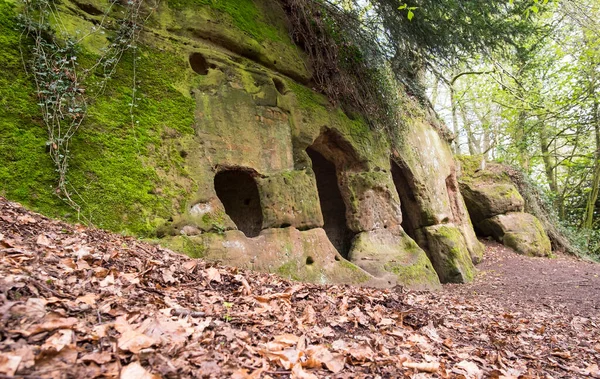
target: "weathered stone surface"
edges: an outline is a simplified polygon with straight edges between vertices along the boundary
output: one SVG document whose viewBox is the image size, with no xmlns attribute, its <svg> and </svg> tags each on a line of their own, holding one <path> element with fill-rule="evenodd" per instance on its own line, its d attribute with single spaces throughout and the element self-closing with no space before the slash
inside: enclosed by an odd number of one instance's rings
<svg viewBox="0 0 600 379">
<path fill-rule="evenodd" d="M 265 230 L 256 238 L 247 238 L 240 231 L 230 231 L 220 234 L 208 234 L 192 237 L 175 237 L 168 240 L 167 246 L 180 251 L 184 251 L 189 255 L 211 261 L 221 262 L 243 268 L 266 272 L 276 273 L 284 277 L 296 280 L 317 283 L 340 283 L 382 286 L 379 281 L 360 268 L 341 257 L 327 238 L 323 229 L 318 228 L 302 232 L 291 227 L 287 228 Z"/>
<path fill-rule="evenodd" d="M 476 177 L 469 181 L 461 183 L 461 190 L 471 217 L 476 226 L 482 221 L 491 217 L 509 212 L 519 212 L 523 211 L 524 205 L 524 201 L 515 186 L 511 183 L 488 182 L 484 179 L 480 180 Z"/>
<path fill-rule="evenodd" d="M 474 264 L 478 264 L 483 260 L 484 256 L 485 248 L 483 244 L 479 241 L 471 223 L 469 219 L 469 223 L 465 222 L 458 225 L 457 226 L 461 232 L 462 236 L 464 237 L 464 241 L 470 255 L 471 259 Z"/>
<path fill-rule="evenodd" d="M 551 255 L 551 243 L 540 221 L 534 216 L 528 213 L 516 212 L 498 215 L 486 220 L 481 223 L 481 229 L 484 234 L 492 237 L 521 254 L 532 256 L 547 256 Z"/>
<path fill-rule="evenodd" d="M 402 170 L 408 188 L 403 188 L 400 195 L 403 200 L 402 191 L 412 193 L 415 205 L 414 209 L 415 224 L 420 227 L 445 223 L 454 219 L 447 187 L 446 180 L 452 173 L 455 164 L 452 153 L 446 142 L 441 139 L 437 131 L 423 120 L 416 119 L 409 122 L 407 131 L 402 142 L 399 146 L 394 158 Z"/>
<path fill-rule="evenodd" d="M 372 129 L 366 119 L 330 105 L 326 98 L 301 83 L 309 83 L 312 73 L 303 52 L 291 42 L 280 3 L 272 0 L 257 0 L 240 2 L 165 2 L 152 14 L 140 36 L 140 62 L 134 75 L 126 61 L 86 118 L 91 127 L 82 128 L 80 137 L 73 146 L 74 167 L 81 168 L 70 173 L 87 212 L 104 227 L 164 238 L 163 242 L 191 255 L 314 282 L 362 283 L 381 286 L 403 284 L 423 288 L 436 288 L 440 283 L 425 253 L 401 230 L 403 226 L 426 249 L 430 240 L 415 231 L 432 225 L 453 224 L 460 230 L 456 243 L 468 246 L 460 251 L 477 262 L 481 255 L 459 192 L 454 184 L 455 165 L 449 147 L 441 137 L 433 119 L 408 97 L 402 101 L 407 124 L 402 136 L 392 136 Z M 54 174 L 50 161 L 33 174 L 30 163 L 46 160 L 43 150 L 30 147 L 41 146 L 47 138 L 34 120 L 38 119 L 33 86 L 28 76 L 19 72 L 19 83 L 30 85 L 12 102 L 15 92 L 5 91 L 9 104 L 28 104 L 22 107 L 2 107 L 9 130 L 0 134 L 21 150 L 31 152 L 33 158 L 15 163 L 10 154 L 0 156 L 1 163 L 8 168 L 0 173 L 8 196 L 33 206 L 41 204 L 54 212 L 56 201 L 53 191 Z M 348 246 L 357 232 L 353 256 L 374 256 L 378 261 L 371 268 L 369 260 L 359 259 L 381 277 L 376 278 L 340 257 L 325 234 L 324 212 L 335 213 L 332 218 Z M 335 166 L 326 183 L 340 192 L 340 207 L 322 207 L 307 148 L 312 148 Z M 249 174 L 259 194 L 234 196 L 235 183 L 216 189 L 219 173 L 238 170 Z M 406 166 L 410 202 L 399 196 L 391 176 L 390 156 Z M 95 21 L 74 5 L 58 10 L 69 25 L 85 26 L 82 30 L 91 32 Z M 128 95 L 136 74 L 140 78 L 137 127 L 132 130 Z M 114 36 L 107 28 L 107 36 L 92 33 L 81 49 L 98 54 Z M 9 56 L 16 73 L 22 66 L 16 43 L 3 46 L 2 64 Z M 3 32 L 15 31 L 12 18 L 1 25 Z M 441 251 L 452 243 L 438 244 L 433 255 L 449 255 Z M 242 217 L 250 209 L 254 217 Z M 245 237 L 238 227 L 252 237 Z"/>
<path fill-rule="evenodd" d="M 317 194 L 315 178 L 304 170 L 288 171 L 270 175 L 265 178 L 257 178 L 263 212 L 263 229 L 273 228 L 285 226 L 292 226 L 301 229 L 318 228 L 323 226 L 323 218 Z"/>
<path fill-rule="evenodd" d="M 165 3 L 160 4 L 153 26 L 161 31 L 191 40 L 204 41 L 214 44 L 269 68 L 280 72 L 304 83 L 311 78 L 310 67 L 301 50 L 292 44 L 287 33 L 285 22 L 285 15 L 280 5 L 276 2 L 265 0 L 258 0 L 254 2 L 258 8 L 250 30 L 241 30 L 227 10 L 216 7 L 207 6 L 202 3 L 187 2 L 184 6 Z M 268 20 L 264 18 L 268 14 Z M 273 34 L 278 35 L 275 39 Z"/>
<path fill-rule="evenodd" d="M 493 163 L 482 164 L 482 156 L 460 156 L 463 174 L 460 179 L 460 187 L 476 230 L 483 236 L 491 236 L 521 254 L 536 256 L 547 256 L 551 254 L 551 243 L 540 221 L 534 216 L 523 212 L 525 203 L 523 198 L 504 169 L 502 165 Z"/>
<path fill-rule="evenodd" d="M 347 214 L 348 226 L 355 232 L 369 231 L 379 229 L 397 229 L 400 225 L 402 221 L 402 216 L 400 206 L 400 202 L 391 177 L 389 173 L 380 171 L 381 172 L 349 172 L 343 175 L 342 185 L 345 190 L 341 193 L 345 198 L 347 205 Z"/>
<path fill-rule="evenodd" d="M 472 279 L 472 264 L 466 262 L 478 263 L 483 259 L 484 247 L 477 239 L 463 198 L 458 187 L 456 163 L 448 145 L 434 128 L 435 121 L 424 122 L 427 116 L 423 115 L 409 123 L 409 129 L 393 158 L 392 171 L 395 183 L 400 197 L 402 209 L 402 226 L 428 254 L 433 261 L 442 262 L 457 262 L 458 271 L 451 269 L 445 269 L 443 264 L 439 264 L 434 268 L 447 271 L 439 273 L 441 282 L 449 280 L 468 281 Z M 442 238 L 436 229 L 445 230 L 442 226 L 453 231 Z"/>
<path fill-rule="evenodd" d="M 376 277 L 387 281 L 388 287 L 397 284 L 402 284 L 414 289 L 437 289 L 440 285 L 439 279 L 425 252 L 407 235 L 403 232 L 395 234 L 388 230 L 378 230 L 360 233 L 356 236 L 349 256 L 349 260 Z"/>
<path fill-rule="evenodd" d="M 422 228 L 427 242 L 428 252 L 434 267 L 439 276 L 440 280 L 444 283 L 465 283 L 471 281 L 474 276 L 474 267 L 464 238 L 459 228 L 452 224 L 441 224 Z"/>
</svg>

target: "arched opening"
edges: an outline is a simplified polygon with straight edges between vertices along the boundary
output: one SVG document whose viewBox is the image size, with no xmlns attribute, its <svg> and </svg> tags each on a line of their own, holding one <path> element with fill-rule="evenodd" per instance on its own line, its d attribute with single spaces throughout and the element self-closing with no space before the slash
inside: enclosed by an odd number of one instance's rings
<svg viewBox="0 0 600 379">
<path fill-rule="evenodd" d="M 410 237 L 414 240 L 416 240 L 416 230 L 420 228 L 420 211 L 418 203 L 415 196 L 413 188 L 408 180 L 411 176 L 409 170 L 401 167 L 395 162 L 391 160 L 391 169 L 393 181 L 401 202 L 402 222 L 401 226 Z"/>
<path fill-rule="evenodd" d="M 199 53 L 195 52 L 189 55 L 189 62 L 191 67 L 197 74 L 202 75 L 207 75 L 208 73 L 209 65 L 207 61 L 203 55 Z"/>
<path fill-rule="evenodd" d="M 309 147 L 306 151 L 312 162 L 312 168 L 316 178 L 317 186 L 321 209 L 324 221 L 324 229 L 329 239 L 333 245 L 343 257 L 347 258 L 351 245 L 354 234 L 347 226 L 346 219 L 346 209 L 338 183 L 335 165 L 329 161 L 320 153 Z"/>
<path fill-rule="evenodd" d="M 239 170 L 228 170 L 217 173 L 214 180 L 215 191 L 218 197 L 224 206 L 227 214 L 235 224 L 239 230 L 243 232 L 247 237 L 256 237 L 260 233 L 262 226 L 262 212 L 258 188 L 254 179 L 247 171 Z"/>
<path fill-rule="evenodd" d="M 284 95 L 287 93 L 287 89 L 283 81 L 278 78 L 273 78 L 272 80 L 275 86 L 277 91 L 281 94 Z"/>
</svg>

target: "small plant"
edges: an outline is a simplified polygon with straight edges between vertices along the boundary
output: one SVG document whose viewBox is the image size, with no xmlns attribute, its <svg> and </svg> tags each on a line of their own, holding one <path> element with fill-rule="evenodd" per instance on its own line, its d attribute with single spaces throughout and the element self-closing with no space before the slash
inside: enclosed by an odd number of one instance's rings
<svg viewBox="0 0 600 379">
<path fill-rule="evenodd" d="M 398 10 L 402 10 L 406 9 L 407 11 L 407 18 L 410 22 L 413 19 L 414 15 L 414 10 L 415 10 L 419 7 L 413 7 L 415 6 L 409 7 L 407 3 L 402 3 L 398 8 Z"/>
<path fill-rule="evenodd" d="M 223 305 L 224 306 L 226 310 L 226 314 L 223 317 L 223 318 L 226 322 L 230 322 L 233 319 L 230 314 L 230 311 L 233 306 L 233 303 L 228 302 L 224 302 Z"/>
</svg>

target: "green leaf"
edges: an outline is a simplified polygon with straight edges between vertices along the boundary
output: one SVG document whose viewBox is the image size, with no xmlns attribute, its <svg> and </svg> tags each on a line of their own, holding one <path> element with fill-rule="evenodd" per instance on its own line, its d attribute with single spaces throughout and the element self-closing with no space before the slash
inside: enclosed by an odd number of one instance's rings
<svg viewBox="0 0 600 379">
<path fill-rule="evenodd" d="M 414 12 L 410 10 L 408 10 L 407 17 L 410 22 L 414 16 Z"/>
</svg>

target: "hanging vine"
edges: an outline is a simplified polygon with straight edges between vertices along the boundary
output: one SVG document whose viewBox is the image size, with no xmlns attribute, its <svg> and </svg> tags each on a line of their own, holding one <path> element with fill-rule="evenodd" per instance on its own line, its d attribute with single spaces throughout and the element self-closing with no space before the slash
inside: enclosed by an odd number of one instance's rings
<svg viewBox="0 0 600 379">
<path fill-rule="evenodd" d="M 90 32 L 77 39 L 66 32 L 58 5 L 54 0 L 25 0 L 20 17 L 20 24 L 23 30 L 21 48 L 24 65 L 31 74 L 35 83 L 38 104 L 47 134 L 46 148 L 55 167 L 57 175 L 56 194 L 81 215 L 81 207 L 74 198 L 76 190 L 69 185 L 68 176 L 71 153 L 70 148 L 72 140 L 85 121 L 90 103 L 103 92 L 114 73 L 125 52 L 131 49 L 134 53 L 133 66 L 134 73 L 136 65 L 135 53 L 140 33 L 153 8 L 144 7 L 144 0 L 130 0 L 123 6 L 116 0 L 112 0 L 103 13 L 101 20 Z M 117 7 L 124 7 L 124 16 L 117 19 L 116 26 L 112 31 L 113 37 L 109 44 L 87 68 L 83 68 L 78 61 L 81 52 L 81 42 L 93 34 L 110 32 L 106 24 L 110 13 Z M 134 121 L 133 111 L 136 99 L 136 81 L 134 76 L 130 109 L 132 125 Z M 91 85 L 89 80 L 92 75 L 101 79 L 93 83 L 95 90 L 95 98 L 90 95 L 91 91 L 85 90 Z"/>
</svg>

